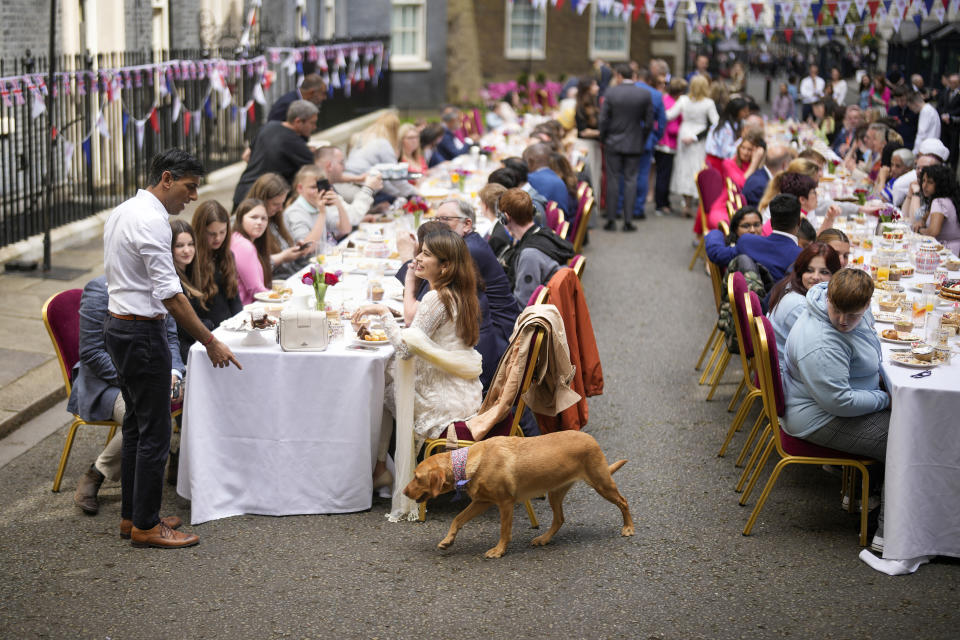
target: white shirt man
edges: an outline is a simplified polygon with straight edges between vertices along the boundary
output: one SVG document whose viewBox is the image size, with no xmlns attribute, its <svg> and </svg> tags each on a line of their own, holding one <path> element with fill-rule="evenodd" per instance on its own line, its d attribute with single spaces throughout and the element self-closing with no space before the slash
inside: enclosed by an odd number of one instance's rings
<svg viewBox="0 0 960 640">
<path fill-rule="evenodd" d="M 941 120 L 937 111 L 931 104 L 924 102 L 920 94 L 915 94 L 916 98 L 912 97 L 908 104 L 910 109 L 919 113 L 918 126 L 913 151 L 914 155 L 918 154 L 922 143 L 926 140 L 931 139 L 939 140 L 941 136 Z M 920 106 L 919 111 L 916 106 Z"/>
<path fill-rule="evenodd" d="M 815 64 L 810 66 L 810 74 L 801 81 L 799 90 L 802 103 L 807 105 L 811 105 L 823 96 L 825 85 L 825 80 L 817 75 L 818 70 Z"/>
<path fill-rule="evenodd" d="M 918 175 L 917 171 L 927 166 L 944 163 L 949 159 L 949 151 L 940 139 L 926 139 L 919 147 L 915 159 L 915 169 L 906 173 L 895 180 L 891 189 L 892 195 L 892 203 L 899 208 L 902 204 L 909 192 L 910 185 L 917 181 Z"/>
</svg>

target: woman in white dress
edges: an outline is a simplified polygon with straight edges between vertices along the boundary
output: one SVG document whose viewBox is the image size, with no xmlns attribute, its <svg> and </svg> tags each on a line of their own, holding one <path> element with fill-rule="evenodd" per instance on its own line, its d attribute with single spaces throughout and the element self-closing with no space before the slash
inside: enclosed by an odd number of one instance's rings
<svg viewBox="0 0 960 640">
<path fill-rule="evenodd" d="M 405 288 L 416 288 L 416 277 L 425 280 L 430 284 L 430 290 L 421 300 L 411 323 L 411 329 L 418 329 L 441 351 L 443 359 L 464 362 L 480 361 L 479 355 L 474 349 L 479 337 L 480 306 L 477 296 L 474 262 L 462 237 L 448 229 L 427 234 L 406 278 Z M 452 422 L 473 417 L 482 403 L 482 390 L 477 363 L 477 375 L 467 378 L 451 373 L 422 357 L 415 360 L 414 401 L 414 432 L 417 442 L 440 436 Z M 354 313 L 354 322 L 359 322 L 363 316 L 378 315 L 383 321 L 386 334 L 401 359 L 409 359 L 415 355 L 407 341 L 408 333 L 403 334 L 392 314 L 384 304 L 364 305 Z M 391 484 L 392 480 L 385 464 L 392 430 L 386 428 L 382 430 L 376 465 L 374 469 L 374 488 Z M 393 384 L 389 383 L 386 390 L 385 405 L 393 413 L 395 405 Z"/>
<path fill-rule="evenodd" d="M 709 81 L 703 75 L 696 75 L 691 80 L 688 94 L 680 97 L 667 112 L 667 120 L 675 120 L 679 115 L 683 117 L 678 134 L 678 143 L 671 183 L 671 191 L 684 196 L 684 215 L 689 218 L 691 202 L 697 198 L 696 175 L 702 169 L 705 159 L 705 135 L 711 126 L 718 122 L 719 116 L 714 102 L 708 97 L 709 89 Z"/>
</svg>

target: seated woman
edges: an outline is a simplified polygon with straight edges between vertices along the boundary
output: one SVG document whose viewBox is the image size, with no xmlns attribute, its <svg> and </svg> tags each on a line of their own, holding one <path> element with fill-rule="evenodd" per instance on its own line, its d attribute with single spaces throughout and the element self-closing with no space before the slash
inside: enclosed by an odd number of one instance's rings
<svg viewBox="0 0 960 640">
<path fill-rule="evenodd" d="M 285 220 L 293 241 L 310 245 L 313 253 L 323 253 L 325 246 L 336 244 L 337 240 L 347 235 L 352 229 L 348 211 L 343 200 L 334 190 L 320 169 L 315 165 L 305 165 L 296 174 L 293 187 L 295 196 L 284 211 Z"/>
<path fill-rule="evenodd" d="M 202 294 L 194 279 L 193 265 L 196 254 L 196 237 L 192 228 L 185 220 L 173 219 L 170 223 L 172 235 L 171 240 L 171 250 L 175 270 L 180 280 L 183 292 L 191 302 L 201 299 Z M 186 363 L 189 345 L 185 347 L 181 340 L 178 340 L 182 360 Z M 178 324 L 178 335 L 188 334 L 180 329 Z"/>
<path fill-rule="evenodd" d="M 742 190 L 747 179 L 760 168 L 763 163 L 765 155 L 765 142 L 761 133 L 756 131 L 749 131 L 740 141 L 734 156 L 723 160 L 722 164 L 723 176 L 732 180 L 739 190 Z"/>
<path fill-rule="evenodd" d="M 429 283 L 430 290 L 419 303 L 409 331 L 418 330 L 451 358 L 461 361 L 477 361 L 477 375 L 470 378 L 460 377 L 422 358 L 416 359 L 414 387 L 414 431 L 417 441 L 438 437 L 453 422 L 471 417 L 479 409 L 481 402 L 481 384 L 479 378 L 479 356 L 473 348 L 478 339 L 480 310 L 476 292 L 476 280 L 473 261 L 462 237 L 446 229 L 427 234 L 413 265 L 415 275 Z M 388 337 L 402 360 L 415 355 L 390 311 L 385 305 L 374 304 L 359 307 L 352 318 L 357 324 L 367 315 L 378 315 L 382 319 Z M 392 479 L 385 465 L 391 434 L 390 430 L 385 428 L 381 434 L 379 451 L 373 473 L 375 488 L 392 484 Z M 392 384 L 387 387 L 386 406 L 393 413 L 395 404 Z"/>
<path fill-rule="evenodd" d="M 367 173 L 375 164 L 396 164 L 400 151 L 398 132 L 400 124 L 397 115 L 391 112 L 383 115 L 359 135 L 358 144 L 354 145 L 346 159 L 345 170 L 349 173 L 359 175 Z M 382 192 L 390 200 L 400 196 L 408 198 L 417 194 L 415 187 L 405 180 L 385 180 Z"/>
<path fill-rule="evenodd" d="M 816 284 L 829 281 L 832 275 L 842 268 L 839 257 L 832 247 L 820 242 L 812 242 L 798 255 L 790 272 L 774 286 L 770 293 L 767 306 L 769 318 L 775 332 L 778 351 L 782 360 L 787 338 L 797 319 L 806 307 L 806 293 Z"/>
<path fill-rule="evenodd" d="M 834 228 L 829 228 L 820 232 L 815 241 L 829 245 L 837 254 L 839 258 L 841 267 L 846 267 L 849 261 L 851 250 L 851 244 L 849 238 L 842 230 Z"/>
<path fill-rule="evenodd" d="M 260 199 L 264 204 L 268 219 L 268 230 L 267 239 L 273 275 L 275 279 L 285 279 L 306 265 L 313 253 L 312 245 L 295 242 L 285 224 L 283 212 L 285 200 L 291 188 L 283 177 L 275 173 L 265 173 L 256 180 L 244 198 Z"/>
<path fill-rule="evenodd" d="M 245 199 L 238 206 L 235 213 L 235 228 L 232 235 L 230 248 L 236 262 L 238 286 L 241 302 L 245 305 L 254 301 L 256 293 L 269 290 L 272 284 L 272 273 L 270 267 L 266 236 L 267 215 L 262 201 L 254 199 Z"/>
<path fill-rule="evenodd" d="M 797 320 L 787 338 L 783 363 L 785 371 L 783 382 L 786 406 L 783 428 L 788 434 L 831 449 L 882 461 L 885 457 L 890 415 L 890 395 L 884 390 L 881 372 L 882 352 L 870 310 L 874 284 L 868 273 L 858 269 L 844 268 L 833 274 L 830 282 L 817 284 L 806 295 L 806 308 Z M 883 505 L 881 500 L 879 526 L 873 543 L 882 545 L 883 525 Z"/>
<path fill-rule="evenodd" d="M 922 198 L 912 193 L 904 203 L 903 216 L 907 220 L 919 208 L 918 203 L 922 202 L 926 207 L 928 212 L 924 221 L 914 222 L 913 227 L 914 231 L 920 234 L 934 237 L 955 255 L 960 254 L 960 188 L 952 171 L 948 165 L 932 165 L 919 170 L 919 179 Z"/>
<path fill-rule="evenodd" d="M 737 210 L 730 222 L 730 232 L 725 237 L 719 229 L 712 230 L 705 236 L 705 247 L 708 258 L 724 272 L 729 262 L 737 255 L 736 244 L 738 239 L 745 233 L 759 234 L 762 227 L 761 218 L 756 207 L 746 206 Z"/>
<path fill-rule="evenodd" d="M 398 134 L 400 145 L 399 162 L 403 162 L 407 163 L 409 171 L 424 174 L 428 169 L 426 160 L 421 150 L 420 139 L 420 132 L 414 123 L 405 123 L 399 127 Z"/>
<path fill-rule="evenodd" d="M 195 312 L 207 328 L 212 330 L 225 320 L 239 313 L 242 309 L 239 293 L 235 261 L 231 248 L 230 217 L 225 208 L 216 200 L 209 200 L 200 204 L 194 212 L 192 223 L 193 236 L 196 248 L 196 258 L 183 268 L 183 272 L 197 290 L 197 295 L 185 289 L 186 294 Z M 182 352 L 185 356 L 194 340 L 187 332 L 177 329 Z"/>
</svg>

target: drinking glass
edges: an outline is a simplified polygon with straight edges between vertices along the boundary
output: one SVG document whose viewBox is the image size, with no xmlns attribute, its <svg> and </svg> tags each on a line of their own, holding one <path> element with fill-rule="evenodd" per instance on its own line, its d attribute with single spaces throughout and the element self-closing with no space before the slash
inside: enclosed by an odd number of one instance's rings
<svg viewBox="0 0 960 640">
<path fill-rule="evenodd" d="M 889 278 L 890 268 L 890 260 L 887 258 L 878 258 L 877 265 L 878 266 L 876 279 L 878 283 L 886 282 Z"/>
</svg>

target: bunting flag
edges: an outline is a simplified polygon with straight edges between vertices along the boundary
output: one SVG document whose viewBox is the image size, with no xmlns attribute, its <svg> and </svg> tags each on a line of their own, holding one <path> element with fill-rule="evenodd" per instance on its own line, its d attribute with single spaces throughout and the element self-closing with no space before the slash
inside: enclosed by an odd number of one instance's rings
<svg viewBox="0 0 960 640">
<path fill-rule="evenodd" d="M 695 3 L 696 15 L 698 21 L 702 21 L 702 16 L 706 2 L 698 0 Z"/>
<path fill-rule="evenodd" d="M 38 90 L 33 93 L 33 100 L 31 104 L 31 119 L 36 119 L 46 111 L 46 106 L 45 101 L 42 95 Z"/>
<path fill-rule="evenodd" d="M 819 22 L 822 9 L 824 5 L 824 0 L 819 0 L 810 5 L 810 10 L 815 22 Z"/>
<path fill-rule="evenodd" d="M 64 138 L 61 138 L 63 149 L 63 166 L 64 178 L 70 174 L 72 165 L 72 159 L 75 149 L 75 144 Z"/>
<path fill-rule="evenodd" d="M 189 110 L 185 110 L 183 114 L 183 133 L 184 137 L 188 136 L 190 132 L 190 126 L 193 115 Z"/>
<path fill-rule="evenodd" d="M 793 34 L 794 33 L 793 29 L 785 29 L 784 32 L 784 36 L 786 40 L 787 43 L 791 43 Z"/>
<path fill-rule="evenodd" d="M 946 10 L 941 6 L 936 6 L 934 9 L 934 14 L 941 24 L 943 24 L 945 20 L 946 14 Z"/>
<path fill-rule="evenodd" d="M 121 127 L 122 136 L 126 138 L 127 130 L 131 116 L 125 110 L 122 114 L 122 129 Z"/>
<path fill-rule="evenodd" d="M 814 43 L 813 34 L 813 27 L 802 27 L 802 31 L 808 43 Z"/>
<path fill-rule="evenodd" d="M 239 117 L 239 125 L 241 134 L 245 133 L 246 126 L 247 122 L 247 113 L 248 113 L 247 109 L 240 109 L 238 113 Z"/>
<path fill-rule="evenodd" d="M 102 111 L 100 111 L 97 118 L 96 123 L 96 127 L 101 137 L 109 139 L 110 137 L 108 125 Z"/>
<path fill-rule="evenodd" d="M 679 0 L 664 0 L 664 5 L 666 16 L 666 21 L 669 28 L 673 28 L 676 20 L 676 14 L 679 4 Z"/>
<path fill-rule="evenodd" d="M 159 134 L 160 132 L 158 111 L 155 106 L 151 111 L 148 117 L 151 127 L 154 130 L 155 134 Z"/>
<path fill-rule="evenodd" d="M 825 30 L 828 40 L 833 40 L 834 35 L 835 31 L 834 27 L 830 26 L 828 26 Z"/>
<path fill-rule="evenodd" d="M 877 22 L 873 21 L 872 21 L 868 23 L 868 27 L 871 34 L 871 36 L 876 36 L 877 26 Z"/>
<path fill-rule="evenodd" d="M 2 102 L 5 107 L 12 107 L 13 103 L 11 98 L 11 94 L 6 81 L 0 81 L 0 98 L 2 98 Z"/>
<path fill-rule="evenodd" d="M 923 3 L 926 10 L 926 14 L 929 16 L 931 14 L 934 0 L 923 0 Z"/>
<path fill-rule="evenodd" d="M 889 16 L 890 23 L 893 28 L 894 32 L 899 31 L 901 25 L 902 19 L 900 15 L 896 11 L 891 14 L 888 14 Z"/>
<path fill-rule="evenodd" d="M 837 21 L 840 26 L 843 26 L 846 20 L 851 4 L 850 0 L 839 0 L 836 4 L 837 15 L 836 16 Z"/>
<path fill-rule="evenodd" d="M 92 166 L 92 154 L 91 143 L 92 135 L 88 135 L 87 137 L 82 140 L 81 145 L 82 152 L 84 156 L 86 163 L 88 167 Z"/>
<path fill-rule="evenodd" d="M 768 44 L 771 43 L 774 33 L 774 29 L 772 28 L 764 28 L 763 30 L 764 36 Z"/>
<path fill-rule="evenodd" d="M 135 131 L 137 148 L 142 150 L 143 146 L 146 120 L 135 120 Z"/>
<path fill-rule="evenodd" d="M 201 111 L 202 110 L 198 109 L 192 112 L 193 131 L 196 135 L 200 133 L 202 120 L 201 115 Z"/>
<path fill-rule="evenodd" d="M 203 110 L 207 117 L 212 120 L 214 117 L 212 101 L 213 97 L 213 93 L 211 91 L 207 96 L 203 103 Z M 199 110 L 197 113 L 199 114 Z"/>
<path fill-rule="evenodd" d="M 879 0 L 867 0 L 867 5 L 869 13 L 871 17 L 876 17 L 877 10 L 880 4 Z M 931 2 L 933 0 L 927 0 Z"/>
<path fill-rule="evenodd" d="M 867 4 L 867 0 L 853 0 L 856 8 L 858 17 L 862 20 L 864 18 Z"/>
<path fill-rule="evenodd" d="M 694 13 L 691 12 L 687 14 L 687 18 L 685 22 L 687 34 L 688 38 L 693 34 L 695 27 L 694 17 Z"/>
<path fill-rule="evenodd" d="M 750 5 L 753 12 L 755 24 L 759 22 L 760 15 L 762 14 L 764 7 L 764 3 L 755 2 Z"/>
<path fill-rule="evenodd" d="M 253 100 L 262 105 L 266 106 L 267 102 L 261 84 L 254 84 L 253 93 Z"/>
<path fill-rule="evenodd" d="M 182 104 L 178 95 L 175 91 L 172 95 L 173 96 L 172 103 L 172 111 L 171 122 L 175 122 L 179 119 L 181 111 Z"/>
<path fill-rule="evenodd" d="M 856 24 L 850 23 L 845 25 L 845 31 L 849 40 L 852 42 L 854 39 L 854 35 L 856 28 Z"/>
<path fill-rule="evenodd" d="M 915 23 L 918 30 L 918 32 L 921 28 L 921 27 L 923 20 L 923 16 L 919 13 L 915 14 L 914 13 L 913 19 L 914 23 Z"/>
</svg>

